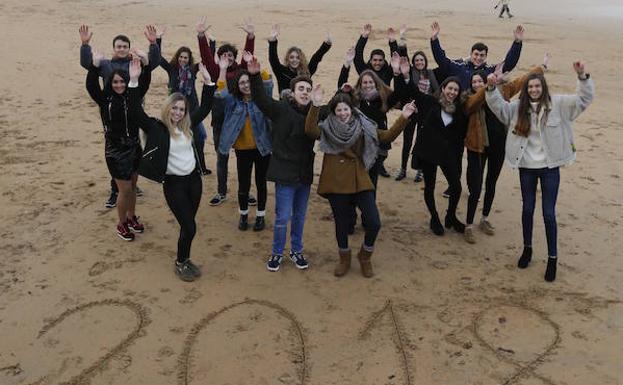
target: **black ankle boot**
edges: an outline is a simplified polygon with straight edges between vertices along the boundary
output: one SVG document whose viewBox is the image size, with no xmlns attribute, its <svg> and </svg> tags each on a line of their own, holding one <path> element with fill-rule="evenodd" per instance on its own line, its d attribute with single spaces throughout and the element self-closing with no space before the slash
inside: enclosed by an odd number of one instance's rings
<svg viewBox="0 0 623 385">
<path fill-rule="evenodd" d="M 518 268 L 522 269 L 526 268 L 529 264 L 531 260 L 532 254 L 532 248 L 530 247 L 525 246 L 521 256 L 519 260 L 518 261 Z"/>
<path fill-rule="evenodd" d="M 240 217 L 238 228 L 242 231 L 246 231 L 248 228 L 248 214 L 241 214 Z"/>
<path fill-rule="evenodd" d="M 265 227 L 265 220 L 264 216 L 257 216 L 255 220 L 255 225 L 254 223 L 253 231 L 262 231 Z"/>
<path fill-rule="evenodd" d="M 464 233 L 465 231 L 465 224 L 464 224 L 457 219 L 456 216 L 452 215 L 446 215 L 445 220 L 445 227 L 449 229 L 452 228 L 457 232 L 460 233 Z"/>
<path fill-rule="evenodd" d="M 435 215 L 431 217 L 430 224 L 430 229 L 432 230 L 434 234 L 440 236 L 444 235 L 445 230 L 444 229 L 442 225 L 438 216 L 436 215 Z"/>
<path fill-rule="evenodd" d="M 555 258 L 549 257 L 547 263 L 546 271 L 544 277 L 545 281 L 549 282 L 553 282 L 554 281 L 556 277 L 557 265 L 557 258 Z"/>
</svg>

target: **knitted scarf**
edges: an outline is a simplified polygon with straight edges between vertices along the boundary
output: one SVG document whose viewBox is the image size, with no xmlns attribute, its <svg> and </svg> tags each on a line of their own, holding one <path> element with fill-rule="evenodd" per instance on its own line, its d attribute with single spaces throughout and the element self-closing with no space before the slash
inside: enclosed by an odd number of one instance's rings
<svg viewBox="0 0 623 385">
<path fill-rule="evenodd" d="M 194 85 L 192 81 L 192 72 L 190 66 L 186 65 L 186 66 L 178 68 L 178 77 L 179 81 L 178 88 L 178 92 L 179 92 L 186 96 L 191 96 Z"/>
<path fill-rule="evenodd" d="M 363 134 L 364 140 L 364 150 L 362 156 L 362 160 L 366 169 L 369 170 L 374 164 L 378 155 L 379 145 L 376 123 L 365 116 L 362 112 L 355 108 L 351 120 L 345 123 L 340 121 L 335 114 L 331 113 L 327 118 L 318 125 L 321 129 L 320 150 L 328 154 L 339 154 L 353 147 Z"/>
</svg>

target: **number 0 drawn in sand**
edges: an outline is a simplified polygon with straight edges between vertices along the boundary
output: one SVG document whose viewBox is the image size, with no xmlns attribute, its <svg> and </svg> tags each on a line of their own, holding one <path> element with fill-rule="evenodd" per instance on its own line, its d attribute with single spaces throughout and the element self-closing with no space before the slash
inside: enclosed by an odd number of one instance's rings
<svg viewBox="0 0 623 385">
<path fill-rule="evenodd" d="M 547 385 L 555 385 L 551 379 L 536 373 L 536 369 L 544 363 L 548 356 L 552 354 L 559 345 L 561 340 L 560 333 L 560 327 L 543 312 L 522 305 L 508 304 L 502 304 L 485 310 L 477 314 L 472 325 L 472 331 L 475 338 L 482 346 L 492 352 L 501 360 L 514 366 L 517 370 L 502 382 L 502 385 L 509 385 L 517 383 L 520 379 L 532 377 L 538 379 Z M 517 345 L 524 345 L 519 349 Z"/>
<path fill-rule="evenodd" d="M 89 384 L 93 377 L 104 369 L 110 360 L 122 352 L 135 341 L 138 337 L 142 335 L 143 330 L 150 321 L 146 311 L 140 304 L 125 300 L 107 299 L 83 304 L 67 310 L 55 318 L 47 322 L 39 332 L 37 339 L 40 339 L 70 317 L 79 313 L 98 307 L 122 307 L 130 310 L 135 316 L 136 320 L 136 324 L 132 331 L 113 347 L 105 354 L 92 363 L 78 374 L 66 381 L 60 382 L 59 385 L 84 385 Z M 45 375 L 29 385 L 37 385 L 50 383 L 52 380 Z"/>
<path fill-rule="evenodd" d="M 286 370 L 279 378 L 279 382 L 295 383 L 303 385 L 307 382 L 307 365 L 306 346 L 302 326 L 293 314 L 279 305 L 263 300 L 249 299 L 223 307 L 217 311 L 209 314 L 196 323 L 186 338 L 183 350 L 178 360 L 178 384 L 187 385 L 194 381 L 198 384 L 205 385 L 222 383 L 218 376 L 223 368 L 220 364 L 220 359 L 228 363 L 237 359 L 236 369 L 229 370 L 241 376 L 248 366 L 253 366 L 255 362 L 261 362 L 264 366 L 268 364 L 280 371 L 293 362 L 296 366 L 294 376 Z M 282 355 L 280 350 L 290 340 L 290 354 Z M 253 377 L 252 371 L 245 379 L 246 384 L 259 383 Z M 232 379 L 234 373 L 227 373 L 227 382 L 234 383 Z M 200 335 L 202 340 L 207 339 L 207 343 L 197 344 Z M 250 307 L 241 312 L 235 312 L 242 307 Z M 216 335 L 209 334 L 205 330 L 214 330 Z M 225 317 L 223 326 L 217 324 Z M 274 314 L 266 313 L 266 309 L 274 311 Z M 193 362 L 202 360 L 202 366 Z M 284 319 L 287 324 L 284 328 L 282 324 Z M 282 333 L 288 333 L 287 337 L 282 337 Z M 216 323 L 218 327 L 208 328 Z M 261 323 L 269 323 L 267 327 Z M 203 347 L 206 352 L 200 352 Z M 223 343 L 223 339 L 230 342 Z"/>
</svg>

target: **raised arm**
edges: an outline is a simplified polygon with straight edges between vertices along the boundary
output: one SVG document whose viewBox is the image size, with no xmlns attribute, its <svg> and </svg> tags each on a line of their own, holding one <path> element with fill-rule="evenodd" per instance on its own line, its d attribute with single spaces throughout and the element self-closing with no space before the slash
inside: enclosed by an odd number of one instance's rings
<svg viewBox="0 0 623 385">
<path fill-rule="evenodd" d="M 280 79 L 287 69 L 280 61 L 278 55 L 278 43 L 279 29 L 279 25 L 273 24 L 271 31 L 271 34 L 268 40 L 269 42 L 269 62 L 272 70 L 276 78 Z"/>
<path fill-rule="evenodd" d="M 330 49 L 332 45 L 332 41 L 331 37 L 328 32 L 325 39 L 319 48 L 312 56 L 309 62 L 308 67 L 310 75 L 314 75 L 317 70 L 319 64 L 322 60 L 324 56 Z"/>
<path fill-rule="evenodd" d="M 324 92 L 318 83 L 313 89 L 311 93 L 312 106 L 309 110 L 305 122 L 305 134 L 310 138 L 315 140 L 320 138 L 321 134 L 321 130 L 318 124 L 318 118 L 324 94 Z"/>
<path fill-rule="evenodd" d="M 378 138 L 380 143 L 390 143 L 396 139 L 404 129 L 411 115 L 416 111 L 416 107 L 414 102 L 405 104 L 403 108 L 400 116 L 392 125 L 389 130 L 381 130 L 377 129 Z"/>
<path fill-rule="evenodd" d="M 451 60 L 447 57 L 445 52 L 442 48 L 440 44 L 439 38 L 440 28 L 438 22 L 434 22 L 431 26 L 431 48 L 434 58 L 442 72 L 449 76 L 454 75 L 459 72 L 459 68 L 458 64 Z"/>
<path fill-rule="evenodd" d="M 251 18 L 246 18 L 241 28 L 242 30 L 246 32 L 246 38 L 245 42 L 244 51 L 254 54 L 255 31 L 255 27 L 253 23 Z M 241 59 L 240 65 L 242 69 L 247 69 L 247 63 L 245 60 Z"/>
<path fill-rule="evenodd" d="M 503 72 L 508 72 L 514 69 L 518 62 L 520 57 L 522 47 L 522 43 L 525 29 L 519 24 L 514 31 L 514 40 L 511 47 L 508 51 L 504 61 Z"/>
<path fill-rule="evenodd" d="M 363 55 L 365 46 L 367 42 L 369 34 L 371 33 L 372 27 L 370 24 L 365 24 L 362 29 L 362 32 L 356 44 L 355 49 L 354 63 L 357 73 L 360 73 L 367 69 L 367 65 L 365 64 Z"/>
<path fill-rule="evenodd" d="M 128 98 L 129 104 L 128 113 L 141 129 L 148 133 L 152 127 L 152 120 L 145 112 L 142 106 L 142 100 L 143 96 L 139 87 L 139 83 L 141 76 L 141 68 L 140 59 L 134 58 L 130 64 L 129 69 L 130 81 L 128 85 Z"/>
<path fill-rule="evenodd" d="M 204 16 L 197 22 L 196 28 L 201 59 L 203 64 L 205 65 L 212 79 L 218 78 L 219 72 L 219 68 L 217 64 L 214 59 L 214 53 L 210 46 L 210 45 L 206 36 L 206 31 L 210 28 L 206 23 L 206 17 Z"/>
<path fill-rule="evenodd" d="M 156 68 L 160 65 L 160 61 L 161 57 L 160 48 L 156 41 L 157 39 L 157 28 L 153 25 L 146 25 L 144 32 L 145 36 L 150 43 L 148 56 L 149 64 L 150 69 L 152 70 Z"/>
<path fill-rule="evenodd" d="M 276 119 L 279 115 L 279 102 L 272 99 L 272 97 L 267 95 L 266 94 L 262 79 L 260 73 L 260 65 L 255 56 L 252 56 L 251 60 L 247 64 L 248 71 L 250 75 L 251 85 L 251 90 L 252 98 L 255 103 L 262 112 L 265 115 L 270 119 Z"/>
<path fill-rule="evenodd" d="M 388 41 L 390 52 L 390 56 L 399 49 L 397 41 L 397 33 L 395 29 L 391 27 L 387 29 L 387 33 Z"/>
<path fill-rule="evenodd" d="M 487 104 L 491 110 L 501 122 L 507 127 L 511 124 L 513 109 L 510 103 L 505 100 L 499 90 L 495 87 L 496 83 L 496 74 L 490 74 L 487 78 L 487 83 L 486 100 Z"/>
<path fill-rule="evenodd" d="M 190 115 L 191 124 L 193 127 L 197 125 L 205 119 L 209 113 L 212 108 L 216 86 L 213 82 L 206 68 L 203 64 L 199 64 L 199 71 L 203 78 L 204 85 L 203 85 L 201 101 L 199 108 L 195 109 Z"/>
<path fill-rule="evenodd" d="M 561 96 L 561 110 L 569 119 L 574 120 L 591 104 L 594 98 L 594 84 L 590 76 L 585 70 L 585 65 L 582 61 L 577 61 L 572 64 L 578 76 L 576 91 L 576 94 L 572 95 L 565 95 Z"/>
<path fill-rule="evenodd" d="M 171 75 L 172 67 L 170 64 L 162 55 L 160 55 L 159 66 L 161 67 L 166 71 L 170 78 Z M 157 38 L 156 42 L 158 45 L 160 50 L 160 54 L 162 52 L 161 48 L 162 40 L 162 35 L 161 35 Z"/>
<path fill-rule="evenodd" d="M 90 44 L 90 41 L 92 37 L 92 33 L 87 25 L 81 25 L 79 28 L 79 33 L 81 41 L 80 56 L 80 63 L 83 68 L 90 70 L 92 63 L 92 52 Z"/>
<path fill-rule="evenodd" d="M 88 71 L 86 79 L 86 88 L 90 96 L 98 105 L 98 106 L 103 104 L 105 100 L 104 94 L 100 85 L 99 80 L 99 72 L 97 68 L 93 66 L 91 66 Z"/>
</svg>

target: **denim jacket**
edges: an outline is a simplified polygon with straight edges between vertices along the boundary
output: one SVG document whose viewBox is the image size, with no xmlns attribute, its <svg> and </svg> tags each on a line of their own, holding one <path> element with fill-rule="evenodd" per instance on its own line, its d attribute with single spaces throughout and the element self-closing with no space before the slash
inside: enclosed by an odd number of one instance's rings
<svg viewBox="0 0 623 385">
<path fill-rule="evenodd" d="M 238 99 L 232 95 L 225 89 L 219 92 L 216 96 L 221 99 L 224 111 L 224 119 L 218 147 L 218 151 L 222 154 L 228 154 L 243 128 L 247 117 L 250 116 L 253 134 L 257 148 L 261 155 L 265 156 L 270 154 L 272 150 L 272 146 L 269 132 L 270 128 L 270 123 L 266 117 L 252 100 L 246 101 Z M 272 96 L 273 86 L 272 80 L 264 81 L 264 87 L 267 95 Z"/>
<path fill-rule="evenodd" d="M 570 95 L 553 95 L 550 103 L 546 110 L 546 118 L 542 119 L 539 127 L 530 126 L 530 130 L 540 130 L 548 168 L 553 168 L 567 165 L 573 162 L 576 156 L 571 123 L 590 105 L 594 97 L 594 84 L 592 79 L 578 80 L 576 94 Z M 506 142 L 506 152 L 505 159 L 507 164 L 512 168 L 518 168 L 527 146 L 528 138 L 517 134 L 514 129 L 518 119 L 518 100 L 508 102 L 504 100 L 499 90 L 486 91 L 486 101 L 489 107 L 501 122 L 510 129 Z"/>
</svg>

